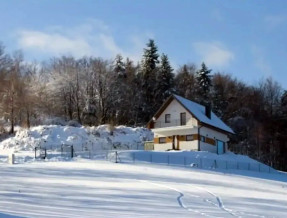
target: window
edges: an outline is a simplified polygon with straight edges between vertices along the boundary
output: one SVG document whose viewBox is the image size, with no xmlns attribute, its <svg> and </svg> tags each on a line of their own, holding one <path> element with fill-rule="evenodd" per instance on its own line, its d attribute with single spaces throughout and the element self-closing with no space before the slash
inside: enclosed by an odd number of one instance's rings
<svg viewBox="0 0 287 218">
<path fill-rule="evenodd" d="M 182 125 L 186 125 L 186 113 L 184 112 L 185 113 L 180 113 L 180 124 Z"/>
<path fill-rule="evenodd" d="M 170 119 L 171 115 L 169 114 L 165 114 L 165 123 L 170 123 Z"/>
<path fill-rule="evenodd" d="M 193 139 L 193 135 L 186 135 L 186 141 L 192 141 Z"/>
<path fill-rule="evenodd" d="M 201 136 L 200 140 L 203 142 L 207 141 L 206 140 L 206 137 L 205 136 Z"/>
<path fill-rule="evenodd" d="M 164 137 L 160 137 L 159 139 L 159 143 L 166 143 L 166 138 Z"/>
</svg>

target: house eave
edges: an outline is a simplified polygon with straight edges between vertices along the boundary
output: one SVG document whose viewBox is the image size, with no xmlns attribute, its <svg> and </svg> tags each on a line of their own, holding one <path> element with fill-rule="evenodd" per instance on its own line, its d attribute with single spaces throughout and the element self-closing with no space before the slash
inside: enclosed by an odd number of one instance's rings
<svg viewBox="0 0 287 218">
<path fill-rule="evenodd" d="M 155 128 L 150 130 L 155 133 L 166 132 L 170 131 L 183 130 L 197 130 L 198 128 L 198 127 L 190 125 L 187 125 L 183 126 L 173 126 L 169 127 Z"/>
<path fill-rule="evenodd" d="M 227 131 L 217 127 L 211 125 L 203 122 L 201 122 L 198 124 L 207 128 L 212 129 L 216 131 L 220 132 L 224 134 L 231 134 L 235 135 L 235 133 L 233 132 Z"/>
</svg>

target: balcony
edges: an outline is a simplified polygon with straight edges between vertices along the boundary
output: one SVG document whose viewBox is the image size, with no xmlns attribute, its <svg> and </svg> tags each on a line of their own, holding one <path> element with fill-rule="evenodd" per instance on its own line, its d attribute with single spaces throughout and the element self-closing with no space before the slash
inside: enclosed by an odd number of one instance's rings
<svg viewBox="0 0 287 218">
<path fill-rule="evenodd" d="M 169 127 L 182 126 L 186 126 L 188 125 L 186 121 L 185 120 L 181 120 L 179 119 L 177 120 L 171 120 L 169 121 L 171 122 L 167 123 L 164 121 L 156 121 L 154 124 L 154 128 L 164 128 Z"/>
</svg>

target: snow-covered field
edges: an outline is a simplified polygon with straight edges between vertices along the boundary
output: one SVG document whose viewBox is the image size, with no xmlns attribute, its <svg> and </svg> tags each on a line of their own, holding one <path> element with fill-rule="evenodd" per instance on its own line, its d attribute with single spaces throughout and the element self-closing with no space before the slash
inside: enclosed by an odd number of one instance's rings
<svg viewBox="0 0 287 218">
<path fill-rule="evenodd" d="M 242 175 L 234 175 L 233 171 L 215 172 L 204 170 L 147 164 L 119 164 L 97 160 L 77 159 L 73 161 L 43 161 L 11 165 L 0 163 L 0 176 L 1 180 L 0 193 L 0 217 L 12 216 L 29 217 L 156 217 L 269 217 L 286 217 L 287 211 L 287 176 L 283 174 L 271 174 L 243 171 Z"/>
<path fill-rule="evenodd" d="M 107 125 L 91 128 L 49 125 L 34 127 L 29 130 L 19 129 L 16 136 L 0 142 L 0 217 L 156 217 L 286 217 L 287 211 L 287 174 L 280 173 L 246 156 L 236 155 L 230 152 L 223 155 L 219 155 L 206 152 L 195 152 L 179 151 L 159 152 L 127 150 L 122 149 L 143 149 L 143 141 L 151 140 L 152 136 L 151 132 L 144 128 L 131 128 L 122 126 L 112 129 Z M 59 156 L 61 144 L 73 145 L 78 156 L 72 160 Z M 48 148 L 48 158 L 44 160 L 34 160 L 34 147 L 39 146 Z M 13 151 L 16 156 L 16 165 L 8 165 L 8 156 Z M 118 163 L 113 163 L 115 152 L 106 153 L 109 149 L 121 149 L 117 152 Z M 87 149 L 92 160 L 81 158 Z M 109 157 L 110 162 L 104 158 Z"/>
</svg>

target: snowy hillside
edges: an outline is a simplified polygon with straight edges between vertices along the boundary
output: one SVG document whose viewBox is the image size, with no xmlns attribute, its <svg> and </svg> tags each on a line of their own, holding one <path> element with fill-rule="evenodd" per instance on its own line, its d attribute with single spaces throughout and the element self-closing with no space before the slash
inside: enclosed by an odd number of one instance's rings
<svg viewBox="0 0 287 218">
<path fill-rule="evenodd" d="M 7 162 L 7 155 L 11 152 L 17 152 L 16 158 L 16 162 L 20 163 L 33 160 L 34 155 L 33 151 L 36 146 L 46 147 L 49 150 L 47 158 L 50 159 L 58 156 L 50 150 L 59 151 L 62 144 L 73 145 L 76 153 L 75 155 L 93 159 L 103 158 L 102 150 L 130 150 L 118 153 L 119 161 L 123 163 L 132 162 L 150 162 L 160 164 L 185 166 L 192 164 L 200 168 L 210 169 L 214 168 L 250 170 L 255 171 L 270 172 L 275 170 L 244 155 L 236 155 L 231 152 L 221 155 L 203 151 L 197 152 L 180 151 L 158 152 L 143 151 L 143 142 L 153 139 L 151 131 L 145 128 L 133 128 L 122 126 L 112 128 L 108 125 L 103 125 L 96 127 L 77 127 L 54 125 L 45 125 L 31 128 L 32 129 L 19 129 L 14 137 L 6 139 L 0 143 L 0 154 L 5 155 L 0 158 L 0 162 Z"/>
<path fill-rule="evenodd" d="M 0 142 L 0 150 L 29 151 L 33 150 L 37 146 L 45 147 L 49 149 L 59 149 L 62 144 L 73 145 L 75 150 L 82 150 L 84 147 L 90 150 L 122 149 L 143 149 L 143 142 L 145 141 L 152 140 L 152 134 L 147 128 L 134 128 L 122 126 L 119 126 L 112 129 L 109 125 L 104 125 L 96 127 L 77 127 L 53 125 L 47 125 L 45 126 L 41 126 L 33 127 L 29 130 L 23 129 L 18 130 L 15 136 Z"/>
<path fill-rule="evenodd" d="M 150 131 L 144 128 L 132 128 L 121 126 L 112 129 L 106 125 L 91 128 L 50 125 L 19 130 L 16 136 L 5 140 L 0 143 L 0 176 L 1 180 L 0 193 L 0 217 L 137 217 L 280 217 L 284 217 L 287 212 L 287 174 L 274 172 L 269 169 L 265 170 L 263 165 L 246 156 L 234 154 L 230 152 L 220 155 L 204 152 L 171 151 L 167 152 L 145 151 L 136 150 L 143 148 L 143 141 L 153 139 Z M 110 151 L 107 156 L 92 157 L 92 161 L 78 156 L 72 160 L 59 156 L 55 156 L 51 150 L 58 150 L 62 144 L 74 145 L 75 149 L 80 151 L 84 148 L 92 149 L 97 154 L 103 150 L 117 148 L 122 151 Z M 49 148 L 48 158 L 44 160 L 34 158 L 33 148 L 38 145 Z M 9 165 L 7 155 L 11 152 L 15 152 L 16 165 Z M 113 157 L 114 153 L 118 159 L 117 163 L 113 163 Z M 259 166 L 259 172 L 251 167 Z"/>
<path fill-rule="evenodd" d="M 146 164 L 145 165 L 119 164 L 103 161 L 78 159 L 74 161 L 62 162 L 37 162 L 12 165 L 0 163 L 0 176 L 1 180 L 0 193 L 0 217 L 6 217 L 7 215 L 23 217 L 197 217 L 262 217 L 286 217 L 287 211 L 287 176 L 283 174 L 270 174 L 253 172 L 245 175 L 237 175 L 226 172 L 214 172 L 189 168 L 180 168 L 176 167 Z"/>
</svg>

